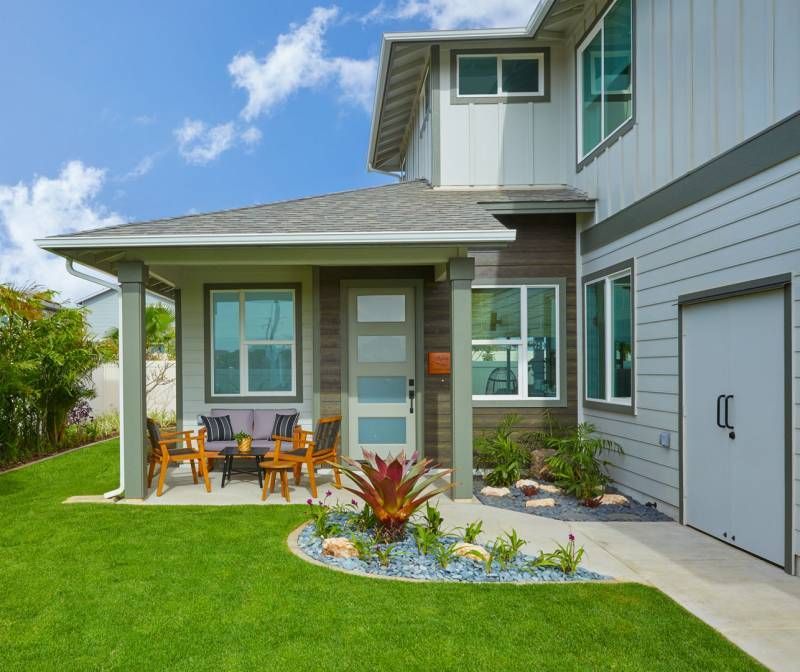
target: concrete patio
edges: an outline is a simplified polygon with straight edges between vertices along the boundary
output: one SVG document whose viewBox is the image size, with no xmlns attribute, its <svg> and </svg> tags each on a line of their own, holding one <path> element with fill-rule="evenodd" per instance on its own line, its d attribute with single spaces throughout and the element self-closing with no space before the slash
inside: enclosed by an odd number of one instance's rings
<svg viewBox="0 0 800 672">
<path fill-rule="evenodd" d="M 447 527 L 459 527 L 479 518 L 484 521 L 484 541 L 513 528 L 528 541 L 526 553 L 552 549 L 556 542 L 564 543 L 571 531 L 586 549 L 586 567 L 621 580 L 649 584 L 661 590 L 747 652 L 774 670 L 797 670 L 800 659 L 800 582 L 774 566 L 677 523 L 611 522 L 565 522 L 483 505 L 478 502 L 460 503 L 440 495 L 438 503 Z M 156 497 L 154 491 L 144 500 L 120 503 L 151 505 L 286 505 L 278 490 L 262 503 L 256 475 L 236 475 L 225 488 L 220 488 L 221 470 L 211 473 L 212 492 L 208 494 L 201 485 L 194 485 L 188 467 L 170 468 L 163 497 Z M 322 472 L 318 479 L 319 495 L 333 491 L 328 503 L 350 502 L 350 494 L 333 488 L 332 475 Z M 302 504 L 311 496 L 305 474 L 300 486 L 290 485 L 292 504 Z"/>
</svg>

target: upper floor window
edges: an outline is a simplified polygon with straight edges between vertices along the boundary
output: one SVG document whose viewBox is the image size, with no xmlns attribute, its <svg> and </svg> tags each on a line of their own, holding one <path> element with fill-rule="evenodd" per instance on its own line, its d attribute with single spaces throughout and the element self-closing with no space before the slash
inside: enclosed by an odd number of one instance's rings
<svg viewBox="0 0 800 672">
<path fill-rule="evenodd" d="M 591 275 L 584 278 L 584 335 L 585 357 L 585 400 L 587 405 L 602 403 L 608 408 L 633 409 L 634 366 L 633 301 L 633 260 Z"/>
<path fill-rule="evenodd" d="M 475 286 L 472 291 L 472 370 L 473 400 L 527 399 L 543 399 L 554 401 L 560 398 L 560 322 L 559 285 L 524 285 Z"/>
<path fill-rule="evenodd" d="M 599 19 L 578 47 L 577 60 L 578 78 L 578 159 L 582 160 L 625 125 L 633 117 L 633 41 L 632 0 L 615 0 Z"/>
<path fill-rule="evenodd" d="M 489 54 L 458 54 L 457 59 L 457 94 L 459 98 L 486 97 L 544 96 L 544 52 L 529 53 Z"/>
</svg>

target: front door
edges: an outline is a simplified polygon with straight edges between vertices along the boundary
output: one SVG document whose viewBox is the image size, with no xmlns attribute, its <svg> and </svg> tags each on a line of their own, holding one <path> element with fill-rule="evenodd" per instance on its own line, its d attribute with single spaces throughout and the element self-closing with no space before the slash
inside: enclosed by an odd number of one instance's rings
<svg viewBox="0 0 800 672">
<path fill-rule="evenodd" d="M 784 563 L 786 500 L 784 397 L 784 301 L 782 289 L 685 306 L 683 310 L 684 394 L 685 424 L 684 448 L 686 522 L 725 541 L 780 565 Z"/>
<path fill-rule="evenodd" d="M 384 455 L 404 450 L 410 455 L 416 448 L 415 399 L 415 292 L 413 287 L 381 287 L 377 282 L 375 287 L 353 287 L 348 289 L 348 411 L 349 455 L 356 459 L 362 458 L 364 449 Z"/>
</svg>

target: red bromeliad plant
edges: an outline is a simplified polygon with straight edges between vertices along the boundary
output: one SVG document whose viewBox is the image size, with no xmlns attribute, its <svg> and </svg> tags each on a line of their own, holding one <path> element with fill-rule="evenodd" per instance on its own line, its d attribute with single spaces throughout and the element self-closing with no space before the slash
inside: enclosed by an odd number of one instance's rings
<svg viewBox="0 0 800 672">
<path fill-rule="evenodd" d="M 393 540 L 402 536 L 408 521 L 412 515 L 420 506 L 433 497 L 444 492 L 450 488 L 450 484 L 429 489 L 433 483 L 453 470 L 446 470 L 430 475 L 434 463 L 428 459 L 417 460 L 417 452 L 407 459 L 403 451 L 395 457 L 390 456 L 385 460 L 376 454 L 365 450 L 363 462 L 346 457 L 342 458 L 347 464 L 337 466 L 356 484 L 357 488 L 343 488 L 359 497 L 372 508 L 379 525 L 375 535 L 387 540 Z"/>
</svg>

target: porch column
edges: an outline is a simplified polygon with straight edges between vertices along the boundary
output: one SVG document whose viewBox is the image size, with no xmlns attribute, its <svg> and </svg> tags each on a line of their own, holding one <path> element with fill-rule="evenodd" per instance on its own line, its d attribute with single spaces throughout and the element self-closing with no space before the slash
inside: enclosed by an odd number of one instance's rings
<svg viewBox="0 0 800 672">
<path fill-rule="evenodd" d="M 147 268 L 141 261 L 119 262 L 117 274 L 121 289 L 120 302 L 120 393 L 121 449 L 123 453 L 123 472 L 121 480 L 127 498 L 144 498 L 146 494 L 145 465 L 145 452 L 146 438 L 145 434 L 146 414 L 145 379 L 145 326 L 144 321 Z"/>
<path fill-rule="evenodd" d="M 452 495 L 455 500 L 468 500 L 472 498 L 473 462 L 472 376 L 471 361 L 471 289 L 474 276 L 474 258 L 450 258 L 448 266 L 448 279 L 450 283 L 451 389 L 452 456 L 454 472 L 452 477 L 455 484 Z"/>
</svg>

